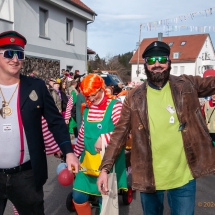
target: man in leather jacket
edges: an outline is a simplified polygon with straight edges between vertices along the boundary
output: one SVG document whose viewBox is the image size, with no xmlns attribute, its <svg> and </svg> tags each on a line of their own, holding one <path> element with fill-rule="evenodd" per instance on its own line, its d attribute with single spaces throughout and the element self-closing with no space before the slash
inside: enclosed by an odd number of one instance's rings
<svg viewBox="0 0 215 215">
<path fill-rule="evenodd" d="M 196 178 L 215 173 L 215 150 L 204 119 L 202 115 L 198 97 L 204 97 L 209 96 L 215 93 L 215 77 L 200 78 L 200 76 L 194 76 L 182 75 L 178 77 L 170 75 L 171 67 L 171 62 L 169 58 L 170 52 L 170 48 L 165 42 L 155 41 L 145 49 L 142 56 L 145 61 L 144 65 L 147 79 L 143 84 L 127 93 L 123 106 L 120 119 L 112 135 L 100 168 L 101 172 L 97 183 L 101 194 L 108 194 L 107 182 L 108 178 L 107 175 L 113 165 L 116 158 L 126 141 L 129 132 L 131 131 L 132 137 L 131 165 L 132 169 L 132 188 L 140 191 L 142 207 L 144 211 L 144 215 L 163 215 L 163 207 L 164 191 L 167 191 L 168 200 L 172 215 L 193 215 L 195 206 Z"/>
</svg>

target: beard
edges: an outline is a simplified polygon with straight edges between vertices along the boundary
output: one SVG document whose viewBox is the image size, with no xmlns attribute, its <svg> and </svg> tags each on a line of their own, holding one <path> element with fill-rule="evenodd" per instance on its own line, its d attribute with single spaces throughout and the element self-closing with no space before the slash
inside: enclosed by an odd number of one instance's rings
<svg viewBox="0 0 215 215">
<path fill-rule="evenodd" d="M 161 69 L 162 71 L 163 67 L 161 66 L 157 67 L 153 67 L 150 72 L 147 67 L 145 63 L 144 68 L 145 66 L 145 71 L 147 78 L 148 81 L 155 85 L 160 87 L 164 85 L 163 84 L 169 80 L 170 73 L 171 67 L 170 63 L 168 67 L 168 68 L 162 72 L 158 72 L 156 73 L 152 71 L 159 69 Z"/>
</svg>

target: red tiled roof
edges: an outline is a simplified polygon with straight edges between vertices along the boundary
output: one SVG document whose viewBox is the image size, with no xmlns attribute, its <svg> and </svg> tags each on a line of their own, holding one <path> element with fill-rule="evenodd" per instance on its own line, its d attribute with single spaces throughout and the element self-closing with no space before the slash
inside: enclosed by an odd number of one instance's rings
<svg viewBox="0 0 215 215">
<path fill-rule="evenodd" d="M 94 15 L 97 15 L 95 12 L 82 2 L 79 0 L 71 0 L 71 3 L 84 10 Z"/>
<path fill-rule="evenodd" d="M 163 37 L 162 41 L 167 43 L 168 44 L 172 43 L 173 41 L 173 45 L 171 47 L 171 49 L 170 58 L 173 63 L 182 62 L 191 62 L 195 61 L 202 48 L 205 41 L 208 35 L 209 34 L 195 34 L 197 35 L 193 35 L 175 36 Z M 143 63 L 142 54 L 146 47 L 151 43 L 158 40 L 158 38 L 146 38 L 141 42 L 139 54 L 139 63 Z M 138 59 L 138 50 L 137 50 L 131 59 L 129 63 L 137 63 Z M 180 54 L 178 59 L 173 59 L 173 52 L 179 52 Z M 182 42 L 186 42 L 186 44 L 182 46 L 181 44 Z"/>
</svg>

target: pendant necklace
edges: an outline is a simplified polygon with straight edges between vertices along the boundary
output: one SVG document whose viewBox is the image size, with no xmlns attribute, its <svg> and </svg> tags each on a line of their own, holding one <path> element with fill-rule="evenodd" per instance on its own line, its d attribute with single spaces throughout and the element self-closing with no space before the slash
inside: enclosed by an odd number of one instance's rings
<svg viewBox="0 0 215 215">
<path fill-rule="evenodd" d="M 0 109 L 0 113 L 3 119 L 4 118 L 7 116 L 10 116 L 12 113 L 12 109 L 9 105 L 19 85 L 19 81 L 11 97 L 7 103 L 6 101 L 1 88 L 0 87 L 0 92 L 2 96 L 3 99 L 2 104 L 2 108 Z"/>
</svg>

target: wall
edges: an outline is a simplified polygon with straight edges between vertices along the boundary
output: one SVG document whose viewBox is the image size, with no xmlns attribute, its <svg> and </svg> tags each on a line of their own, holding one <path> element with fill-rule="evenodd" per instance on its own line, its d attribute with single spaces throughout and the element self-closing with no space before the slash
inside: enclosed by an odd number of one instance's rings
<svg viewBox="0 0 215 215">
<path fill-rule="evenodd" d="M 197 58 L 197 66 L 196 75 L 197 75 L 203 76 L 203 74 L 205 70 L 204 64 L 205 65 L 211 65 L 215 70 L 215 55 L 212 43 L 212 40 L 211 42 L 209 35 L 204 43 L 202 48 Z M 206 53 L 206 52 L 210 55 L 210 59 L 213 59 L 212 63 L 211 60 L 206 60 L 204 57 L 204 53 Z"/>
<path fill-rule="evenodd" d="M 182 67 L 184 67 L 184 72 L 183 74 L 190 75 L 195 75 L 196 68 L 195 66 L 195 62 L 191 63 L 174 63 L 170 66 L 172 67 L 171 72 L 172 75 L 180 76 L 182 74 L 181 72 L 180 67 L 184 66 Z M 178 69 L 177 73 L 174 73 L 174 67 L 177 67 Z"/>
<path fill-rule="evenodd" d="M 28 76 L 34 74 L 33 76 L 35 76 L 44 80 L 44 81 L 48 81 L 51 78 L 59 78 L 60 62 L 56 60 L 48 60 L 39 58 L 27 57 L 26 57 L 21 70 L 21 73 Z"/>
<path fill-rule="evenodd" d="M 132 64 L 131 69 L 132 73 L 131 71 L 131 80 L 132 82 L 133 78 L 137 77 L 137 73 L 136 74 L 137 68 L 137 64 Z M 146 79 L 145 73 L 144 70 L 145 72 L 143 64 L 139 64 L 139 68 L 140 74 L 139 73 L 138 77 L 140 77 L 144 79 Z"/>
<path fill-rule="evenodd" d="M 14 1 L 12 0 L 8 0 L 4 1 L 0 1 L 0 32 L 3 32 L 8 30 L 9 29 L 13 29 L 14 13 Z"/>
</svg>

